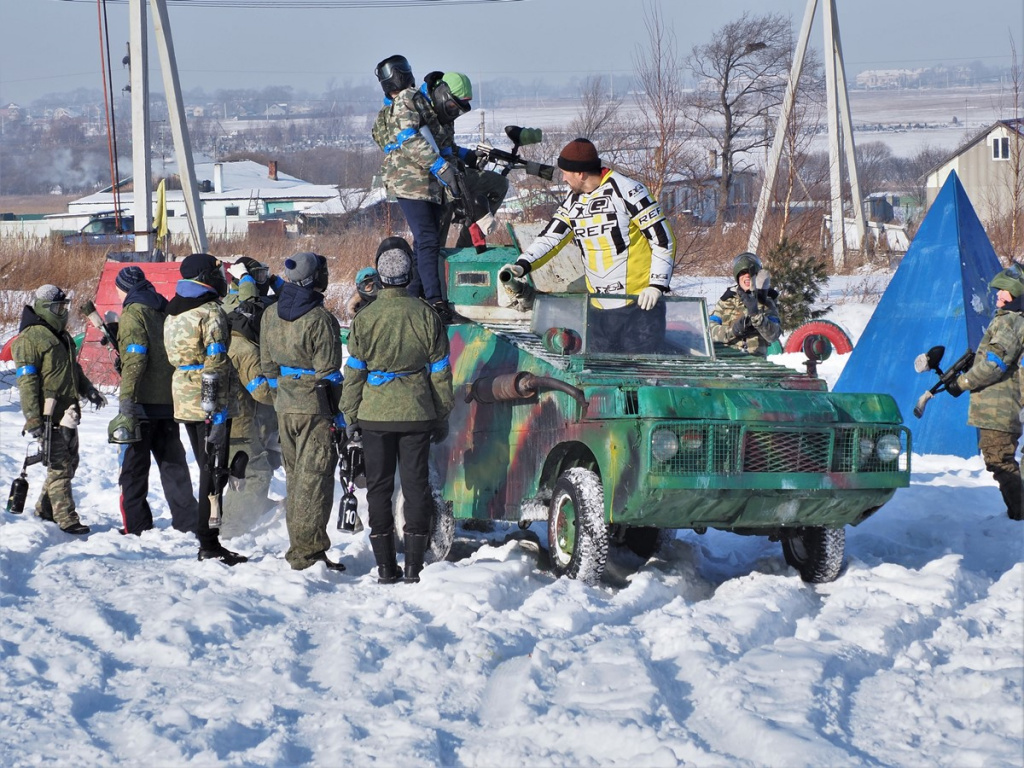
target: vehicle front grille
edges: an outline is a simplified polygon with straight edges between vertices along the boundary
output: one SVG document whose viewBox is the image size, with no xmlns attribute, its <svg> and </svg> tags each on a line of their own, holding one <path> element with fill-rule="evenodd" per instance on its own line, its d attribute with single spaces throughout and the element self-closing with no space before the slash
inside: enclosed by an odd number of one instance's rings
<svg viewBox="0 0 1024 768">
<path fill-rule="evenodd" d="M 743 473 L 800 473 L 905 472 L 909 466 L 909 431 L 904 427 L 870 425 L 862 426 L 850 425 L 801 429 L 792 427 L 694 421 L 658 424 L 652 434 L 665 429 L 678 439 L 678 450 L 667 460 L 658 460 L 652 448 L 650 455 L 651 471 L 658 474 L 703 475 L 729 475 Z M 895 435 L 899 440 L 901 451 L 896 460 L 883 460 L 876 451 L 878 440 L 885 435 Z"/>
</svg>

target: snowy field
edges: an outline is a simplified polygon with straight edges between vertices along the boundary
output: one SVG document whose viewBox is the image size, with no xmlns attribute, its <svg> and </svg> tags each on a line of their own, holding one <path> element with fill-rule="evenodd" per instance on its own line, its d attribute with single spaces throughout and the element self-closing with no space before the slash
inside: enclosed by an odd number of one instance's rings
<svg viewBox="0 0 1024 768">
<path fill-rule="evenodd" d="M 847 530 L 847 569 L 834 584 L 807 585 L 785 564 L 778 543 L 720 533 L 681 532 L 648 562 L 617 551 L 602 583 L 594 587 L 552 576 L 546 562 L 544 526 L 458 534 L 450 561 L 427 566 L 420 585 L 377 586 L 367 535 L 330 534 L 348 572 L 291 571 L 282 557 L 288 542 L 281 511 L 270 513 L 252 532 L 229 542 L 253 561 L 233 568 L 196 560 L 196 541 L 171 529 L 166 503 L 150 491 L 158 528 L 138 538 L 118 535 L 117 455 L 104 438 L 115 404 L 100 413 L 86 412 L 82 430 L 83 461 L 75 484 L 80 513 L 94 531 L 86 538 L 72 538 L 30 514 L 43 470 L 30 469 L 30 507 L 23 517 L 0 513 L 2 604 L 0 675 L 0 764 L 82 766 L 679 766 L 1021 766 L 1024 755 L 1024 526 L 1005 518 L 996 486 L 978 459 L 914 455 L 912 485 L 861 526 Z M 5 487 L 18 472 L 25 444 L 16 391 L 0 388 L 0 476 Z M 833 282 L 834 320 L 858 337 L 874 305 L 855 300 L 878 275 Z M 677 281 L 676 290 L 717 298 L 722 283 Z M 822 373 L 834 383 L 845 358 L 827 361 Z M 284 496 L 280 471 L 271 490 Z"/>
</svg>

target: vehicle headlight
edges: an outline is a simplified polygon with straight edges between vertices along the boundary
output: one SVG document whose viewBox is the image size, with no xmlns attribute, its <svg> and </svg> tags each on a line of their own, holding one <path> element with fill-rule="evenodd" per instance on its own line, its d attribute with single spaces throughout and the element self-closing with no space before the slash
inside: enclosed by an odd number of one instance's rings
<svg viewBox="0 0 1024 768">
<path fill-rule="evenodd" d="M 861 437 L 859 441 L 859 453 L 860 461 L 864 462 L 870 459 L 875 449 L 875 443 L 873 439 L 869 437 Z"/>
<path fill-rule="evenodd" d="M 680 445 L 679 440 L 675 433 L 668 429 L 658 429 L 652 433 L 651 440 L 651 448 L 652 456 L 658 461 L 665 462 L 670 460 L 678 453 Z"/>
<path fill-rule="evenodd" d="M 679 435 L 679 442 L 681 449 L 687 452 L 694 453 L 700 451 L 703 447 L 704 437 L 700 431 L 689 431 Z"/>
<path fill-rule="evenodd" d="M 876 455 L 881 462 L 891 462 L 895 460 L 900 456 L 902 449 L 900 438 L 896 435 L 892 434 L 887 434 L 878 439 L 875 451 Z"/>
</svg>

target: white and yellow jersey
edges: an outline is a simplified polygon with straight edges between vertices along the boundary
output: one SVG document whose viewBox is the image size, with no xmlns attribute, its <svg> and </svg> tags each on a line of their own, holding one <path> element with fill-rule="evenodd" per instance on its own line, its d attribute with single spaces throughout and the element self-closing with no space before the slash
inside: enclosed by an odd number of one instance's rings
<svg viewBox="0 0 1024 768">
<path fill-rule="evenodd" d="M 588 289 L 593 294 L 636 294 L 651 285 L 668 291 L 675 258 L 675 245 L 671 228 L 658 203 L 643 184 L 605 168 L 600 185 L 590 194 L 570 193 L 556 211 L 551 221 L 517 261 L 528 268 L 541 266 L 570 242 L 575 242 L 582 250 Z"/>
</svg>

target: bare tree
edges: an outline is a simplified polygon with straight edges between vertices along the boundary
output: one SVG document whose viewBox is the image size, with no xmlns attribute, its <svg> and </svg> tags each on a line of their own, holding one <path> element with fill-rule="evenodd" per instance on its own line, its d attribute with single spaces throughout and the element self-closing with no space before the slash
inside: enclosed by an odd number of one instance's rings
<svg viewBox="0 0 1024 768">
<path fill-rule="evenodd" d="M 1024 74 L 1012 35 L 1010 45 L 1013 58 L 1011 69 L 1011 92 L 1013 119 L 1010 155 L 1010 233 L 1009 256 L 1012 260 L 1021 256 L 1022 228 L 1024 221 L 1024 138 L 1022 138 L 1022 100 L 1024 88 Z"/>
<path fill-rule="evenodd" d="M 580 97 L 581 102 L 575 118 L 569 125 L 568 134 L 574 137 L 587 137 L 598 146 L 604 158 L 614 160 L 617 150 L 617 134 L 621 131 L 620 110 L 623 99 L 609 95 L 607 84 L 602 76 L 590 76 L 582 84 Z"/>
<path fill-rule="evenodd" d="M 712 143 L 721 158 L 718 207 L 718 222 L 724 225 L 729 205 L 729 196 L 737 157 L 770 145 L 773 136 L 764 127 L 770 113 L 777 110 L 785 90 L 792 51 L 792 38 L 789 20 L 780 14 L 752 14 L 748 12 L 714 33 L 709 43 L 695 46 L 686 62 L 696 81 L 696 89 L 693 95 L 694 120 L 700 130 Z"/>
<path fill-rule="evenodd" d="M 685 92 L 675 34 L 665 23 L 659 6 L 651 2 L 645 5 L 644 18 L 647 40 L 645 47 L 638 46 L 634 58 L 638 94 L 637 99 L 638 113 L 636 129 L 630 132 L 634 137 L 632 171 L 648 188 L 656 198 L 660 198 L 667 178 L 672 174 L 684 171 L 689 159 L 688 141 L 693 135 L 684 113 Z"/>
</svg>

